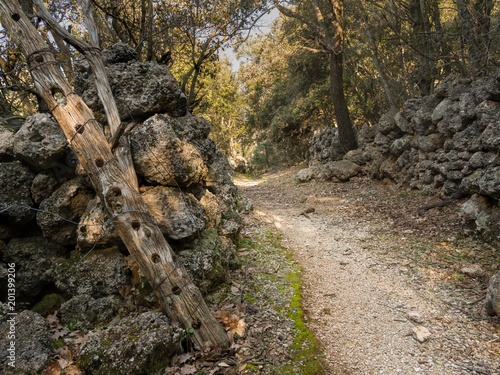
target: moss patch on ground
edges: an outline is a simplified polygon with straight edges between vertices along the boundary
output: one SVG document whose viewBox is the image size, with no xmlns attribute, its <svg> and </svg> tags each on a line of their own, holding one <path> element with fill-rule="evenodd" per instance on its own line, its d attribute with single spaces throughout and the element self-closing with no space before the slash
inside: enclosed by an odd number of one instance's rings
<svg viewBox="0 0 500 375">
<path fill-rule="evenodd" d="M 239 249 L 241 258 L 247 269 L 255 270 L 256 274 L 244 297 L 246 303 L 253 305 L 266 304 L 278 321 L 284 321 L 283 325 L 278 324 L 274 334 L 262 335 L 265 347 L 270 348 L 274 347 L 276 332 L 287 331 L 285 339 L 278 333 L 278 338 L 282 340 L 286 360 L 275 362 L 262 360 L 259 367 L 249 363 L 243 373 L 288 374 L 326 374 L 322 358 L 324 357 L 318 341 L 311 330 L 307 326 L 302 304 L 302 284 L 301 269 L 293 259 L 291 250 L 286 248 L 282 244 L 280 235 L 270 231 L 258 231 L 249 238 L 242 238 Z M 272 359 L 272 352 L 269 348 L 267 355 L 268 359 Z"/>
</svg>

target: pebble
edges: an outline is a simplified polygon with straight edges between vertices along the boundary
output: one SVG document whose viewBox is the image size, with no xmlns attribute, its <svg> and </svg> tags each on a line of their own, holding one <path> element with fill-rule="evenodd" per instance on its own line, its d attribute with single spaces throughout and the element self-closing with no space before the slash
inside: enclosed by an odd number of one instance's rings
<svg viewBox="0 0 500 375">
<path fill-rule="evenodd" d="M 425 342 L 431 335 L 430 331 L 426 328 L 422 326 L 419 326 L 412 329 L 415 335 L 416 340 L 420 342 L 421 343 Z"/>
<path fill-rule="evenodd" d="M 423 323 L 424 321 L 423 317 L 417 312 L 415 311 L 409 311 L 407 315 L 409 319 L 417 323 Z"/>
</svg>

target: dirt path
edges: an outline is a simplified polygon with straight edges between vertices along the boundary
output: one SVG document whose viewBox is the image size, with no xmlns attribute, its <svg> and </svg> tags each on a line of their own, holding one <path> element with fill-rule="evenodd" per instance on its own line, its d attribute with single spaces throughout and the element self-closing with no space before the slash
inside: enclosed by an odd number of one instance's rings
<svg viewBox="0 0 500 375">
<path fill-rule="evenodd" d="M 481 306 L 487 279 L 498 267 L 498 247 L 485 245 L 466 238 L 460 240 L 457 213 L 458 203 L 425 211 L 417 209 L 439 200 L 364 179 L 344 184 L 320 183 L 296 184 L 293 179 L 295 171 L 268 175 L 259 180 L 237 179 L 240 191 L 255 201 L 254 215 L 274 226 L 284 237 L 283 244 L 292 249 L 303 270 L 304 309 L 309 317 L 309 324 L 322 344 L 330 374 L 500 374 L 500 324 L 497 318 L 487 318 Z M 424 343 L 417 341 L 414 330 L 424 326 L 430 334 Z"/>
</svg>

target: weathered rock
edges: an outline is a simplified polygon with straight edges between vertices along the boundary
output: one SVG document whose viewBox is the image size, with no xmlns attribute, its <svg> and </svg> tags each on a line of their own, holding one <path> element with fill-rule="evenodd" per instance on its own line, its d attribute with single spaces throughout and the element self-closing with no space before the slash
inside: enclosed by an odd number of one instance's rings
<svg viewBox="0 0 500 375">
<path fill-rule="evenodd" d="M 313 167 L 309 167 L 301 170 L 297 173 L 296 178 L 297 178 L 299 182 L 303 183 L 311 181 L 315 176 L 315 172 Z"/>
<path fill-rule="evenodd" d="M 485 129 L 488 125 L 496 123 L 500 118 L 500 103 L 491 101 L 485 101 L 478 104 L 475 109 L 476 115 L 478 119 L 478 124 L 481 129 Z"/>
<path fill-rule="evenodd" d="M 9 316 L 0 326 L 0 367 L 2 374 L 33 374 L 41 372 L 47 366 L 49 362 L 52 341 L 48 323 L 43 317 L 36 313 L 31 311 L 23 311 L 14 318 L 16 322 L 15 327 L 15 367 L 8 366 L 11 360 L 9 350 L 11 340 L 7 338 L 10 328 Z"/>
<path fill-rule="evenodd" d="M 450 138 L 445 142 L 444 146 L 445 150 L 465 151 L 476 152 L 482 150 L 481 143 L 481 131 L 475 122 L 465 128 L 463 131 L 457 132 Z"/>
<path fill-rule="evenodd" d="M 95 328 L 100 323 L 107 321 L 113 317 L 115 306 L 113 296 L 111 296 L 95 299 L 89 295 L 85 294 L 81 294 L 72 298 L 61 305 L 59 312 L 60 319 L 63 326 L 69 327 L 72 329 L 89 330 Z"/>
<path fill-rule="evenodd" d="M 426 153 L 434 152 L 438 149 L 443 147 L 446 138 L 442 134 L 438 133 L 434 133 L 426 136 L 421 136 L 416 138 L 416 144 L 419 149 Z"/>
<path fill-rule="evenodd" d="M 139 57 L 136 51 L 132 47 L 127 44 L 123 43 L 116 43 L 103 51 L 102 56 L 103 62 L 107 65 L 115 64 L 120 63 L 124 63 L 138 61 Z"/>
<path fill-rule="evenodd" d="M 78 353 L 78 366 L 88 373 L 96 375 L 121 374 L 126 375 L 136 375 L 150 373 L 155 373 L 168 366 L 170 357 L 179 349 L 180 343 L 185 337 L 185 333 L 181 328 L 170 325 L 168 320 L 163 314 L 156 312 L 148 312 L 135 317 L 128 317 L 100 332 L 90 338 L 80 349 Z"/>
<path fill-rule="evenodd" d="M 486 297 L 485 306 L 486 313 L 491 316 L 500 315 L 500 271 L 490 278 L 490 279 Z"/>
<path fill-rule="evenodd" d="M 195 284 L 203 292 L 208 292 L 215 286 L 225 281 L 229 270 L 237 268 L 240 264 L 233 246 L 224 246 L 215 230 L 204 230 L 201 235 L 201 239 L 197 241 L 195 245 L 188 250 L 184 250 L 177 253 L 181 261 L 185 266 Z"/>
<path fill-rule="evenodd" d="M 311 145 L 308 151 L 308 158 L 311 166 L 315 162 L 324 163 L 329 161 L 338 160 L 341 155 L 341 151 L 339 142 L 338 137 L 338 133 L 337 128 L 328 127 L 326 128 L 315 132 L 311 141 Z"/>
<path fill-rule="evenodd" d="M 237 196 L 237 191 L 234 185 L 232 175 L 232 169 L 226 156 L 219 150 L 217 150 L 214 157 L 213 163 L 209 166 L 205 185 L 211 192 L 219 196 L 228 204 L 232 206 L 236 202 Z"/>
<path fill-rule="evenodd" d="M 376 134 L 376 126 L 374 126 L 364 125 L 357 133 L 358 144 L 360 145 L 364 145 L 368 143 L 373 142 L 374 139 Z"/>
<path fill-rule="evenodd" d="M 476 194 L 475 194 L 461 206 L 460 215 L 463 227 L 466 232 L 478 233 L 486 237 L 490 237 L 497 238 L 500 234 L 500 206 L 497 204 L 493 204 L 494 201 L 486 197 Z"/>
<path fill-rule="evenodd" d="M 491 197 L 495 199 L 500 199 L 500 166 L 496 166 L 494 167 L 488 167 L 484 170 L 479 170 L 463 179 L 461 183 L 461 190 L 469 194 L 477 193 Z"/>
<path fill-rule="evenodd" d="M 459 110 L 459 102 L 451 102 L 444 110 L 443 116 L 441 120 L 437 124 L 437 128 L 439 132 L 447 136 L 451 136 L 456 133 L 462 131 L 466 127 L 467 123 L 460 115 Z"/>
<path fill-rule="evenodd" d="M 99 249 L 104 248 L 108 248 L 113 246 L 124 245 L 116 230 L 112 221 L 108 216 L 98 198 L 94 198 L 89 202 L 85 211 L 82 215 L 77 228 L 77 241 L 78 247 L 82 250 L 89 250 L 93 248 Z"/>
<path fill-rule="evenodd" d="M 354 150 L 349 151 L 345 156 L 344 154 L 343 160 L 349 161 L 361 166 L 367 164 L 368 160 L 362 149 L 359 148 Z"/>
<path fill-rule="evenodd" d="M 10 161 L 11 158 L 13 154 L 13 141 L 14 133 L 10 130 L 0 125 L 0 161 Z"/>
<path fill-rule="evenodd" d="M 72 244 L 76 244 L 77 237 L 76 234 L 77 224 L 80 218 L 85 211 L 89 201 L 93 198 L 93 194 L 83 181 L 79 179 L 74 179 L 65 183 L 48 198 L 43 201 L 40 205 L 40 209 L 45 211 L 37 212 L 37 222 L 41 229 L 45 237 L 49 238 L 54 241 L 65 245 Z"/>
<path fill-rule="evenodd" d="M 476 98 L 477 102 L 481 102 L 485 100 L 489 100 L 499 102 L 500 100 L 500 83 L 493 77 L 482 77 L 472 81 L 470 89 L 472 95 Z"/>
<path fill-rule="evenodd" d="M 175 119 L 167 115 L 155 115 L 133 130 L 130 135 L 133 157 L 137 172 L 143 176 L 150 182 L 170 186 L 178 186 L 185 187 L 202 183 L 206 178 L 208 172 L 205 160 L 210 159 L 209 155 L 204 156 L 196 146 L 194 141 L 195 137 L 203 137 L 209 129 L 209 125 L 204 119 L 187 116 Z"/>
<path fill-rule="evenodd" d="M 31 210 L 33 203 L 31 199 L 30 188 L 34 178 L 34 174 L 27 168 L 22 165 L 20 161 L 0 163 L 0 210 L 6 210 L 0 213 L 0 219 L 2 219 L 10 224 L 25 223 L 31 220 L 35 217 L 35 212 Z"/>
<path fill-rule="evenodd" d="M 454 76 L 448 76 L 442 81 L 438 85 L 434 91 L 436 96 L 441 97 L 446 97 L 451 100 L 455 101 L 459 99 L 461 94 L 465 92 L 470 89 L 470 83 L 472 82 L 470 79 L 458 78 Z"/>
<path fill-rule="evenodd" d="M 148 206 L 159 227 L 168 240 L 185 241 L 190 240 L 205 227 L 205 211 L 203 206 L 191 195 L 187 194 L 176 188 L 158 186 L 142 194 L 144 200 Z"/>
<path fill-rule="evenodd" d="M 136 60 L 136 54 L 131 47 L 122 44 L 112 46 L 103 52 L 107 64 L 106 71 L 112 92 L 116 102 L 121 119 L 144 118 L 157 113 L 167 113 L 175 117 L 185 115 L 187 108 L 187 99 L 178 86 L 177 82 L 167 66 L 152 62 L 141 62 Z M 75 65 L 76 74 L 75 83 L 75 90 L 94 112 L 98 121 L 105 121 L 104 109 L 98 97 L 93 76 L 90 71 L 90 67 L 86 61 L 82 61 Z"/>
<path fill-rule="evenodd" d="M 422 343 L 428 340 L 431 335 L 430 331 L 426 328 L 422 326 L 417 326 L 419 327 L 415 327 L 411 330 L 413 330 L 415 339 L 419 342 Z"/>
<path fill-rule="evenodd" d="M 361 167 L 353 162 L 345 160 L 341 160 L 332 162 L 326 164 L 326 167 L 329 169 L 331 176 L 336 178 L 341 181 L 347 181 L 351 178 L 358 175 L 361 171 Z"/>
<path fill-rule="evenodd" d="M 59 183 L 58 181 L 52 173 L 43 172 L 37 175 L 36 175 L 31 186 L 31 195 L 35 203 L 39 203 L 48 198 L 55 190 Z"/>
<path fill-rule="evenodd" d="M 50 168 L 55 161 L 64 155 L 67 144 L 66 138 L 59 125 L 49 115 L 41 112 L 27 118 L 20 130 L 14 135 L 13 142 L 13 151 L 15 157 L 37 168 L 46 169 Z"/>
<path fill-rule="evenodd" d="M 50 241 L 46 238 L 42 237 L 28 237 L 26 238 L 17 238 L 10 240 L 5 251 L 4 258 L 7 263 L 15 263 L 17 276 L 16 281 L 16 287 L 18 292 L 28 296 L 36 296 L 42 291 L 44 287 L 53 281 L 53 271 L 55 260 L 65 254 L 64 247 Z"/>
<path fill-rule="evenodd" d="M 413 137 L 410 135 L 406 135 L 403 137 L 395 140 L 390 146 L 390 151 L 391 153 L 396 155 L 400 155 L 405 151 L 411 148 L 412 141 Z"/>
<path fill-rule="evenodd" d="M 206 218 L 206 228 L 208 229 L 219 228 L 220 224 L 223 213 L 226 206 L 223 202 L 219 202 L 216 196 L 207 190 L 201 199 L 200 204 L 204 206 Z"/>
<path fill-rule="evenodd" d="M 240 233 L 242 226 L 242 220 L 239 214 L 235 211 L 229 207 L 227 207 L 222 216 L 221 221 L 220 228 L 219 226 L 218 233 L 223 236 L 229 238 L 235 243 L 237 243 Z"/>
<path fill-rule="evenodd" d="M 496 151 L 500 150 L 500 118 L 499 121 L 491 122 L 486 128 L 480 137 L 480 144 L 484 149 L 488 149 L 492 151 Z"/>
<path fill-rule="evenodd" d="M 121 287 L 127 283 L 128 279 L 125 260 L 123 255 L 119 252 L 118 248 L 114 247 L 106 250 L 93 251 L 85 256 L 76 250 L 72 252 L 69 259 L 59 259 L 56 263 L 54 269 L 54 276 L 56 287 L 60 290 L 70 295 L 74 296 L 82 294 L 87 294 L 97 298 L 118 294 Z"/>
<path fill-rule="evenodd" d="M 397 124 L 395 118 L 395 117 L 398 112 L 397 110 L 393 109 L 390 110 L 390 111 L 383 115 L 379 121 L 377 130 L 381 133 L 386 135 L 397 129 Z"/>
<path fill-rule="evenodd" d="M 422 324 L 425 320 L 421 315 L 421 314 L 416 311 L 409 311 L 407 315 L 409 319 L 417 323 Z"/>
</svg>

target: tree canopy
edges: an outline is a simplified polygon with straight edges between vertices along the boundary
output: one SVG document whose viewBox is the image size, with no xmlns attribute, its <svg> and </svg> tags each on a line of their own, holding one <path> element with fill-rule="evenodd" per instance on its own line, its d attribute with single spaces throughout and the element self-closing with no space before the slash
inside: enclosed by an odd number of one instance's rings
<svg viewBox="0 0 500 375">
<path fill-rule="evenodd" d="M 357 127 L 375 123 L 388 108 L 399 108 L 408 97 L 429 95 L 441 80 L 450 75 L 471 78 L 494 74 L 500 63 L 500 4 L 492 0 L 344 0 L 284 1 L 242 0 L 201 0 L 195 1 L 173 0 L 93 0 L 92 6 L 102 49 L 116 42 L 130 43 L 144 61 L 155 60 L 168 65 L 188 98 L 189 109 L 199 115 L 205 115 L 213 124 L 212 137 L 229 153 L 258 158 L 264 152 L 266 161 L 293 160 L 303 157 L 311 133 L 316 129 L 331 126 Z M 25 116 L 46 108 L 34 90 L 22 56 L 4 31 L 0 31 L 2 49 L 0 54 L 1 84 L 0 100 L 2 118 L 13 127 Z M 32 0 L 23 0 L 20 4 L 51 47 L 71 83 L 73 63 L 81 57 L 77 51 L 55 35 L 34 10 Z M 65 0 L 46 1 L 47 8 L 60 24 L 72 35 L 85 38 L 87 34 L 80 7 L 76 2 Z M 268 33 L 249 37 L 251 31 L 272 7 L 278 7 L 282 13 Z M 233 71 L 229 62 L 220 57 L 226 48 L 236 48 L 242 62 L 239 72 Z"/>
</svg>

